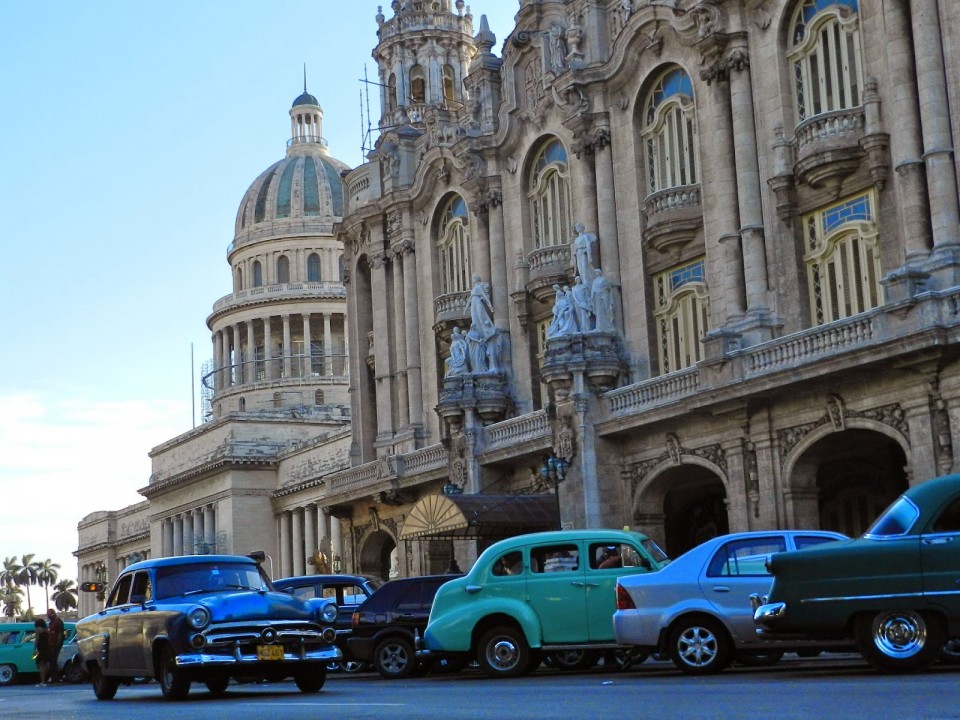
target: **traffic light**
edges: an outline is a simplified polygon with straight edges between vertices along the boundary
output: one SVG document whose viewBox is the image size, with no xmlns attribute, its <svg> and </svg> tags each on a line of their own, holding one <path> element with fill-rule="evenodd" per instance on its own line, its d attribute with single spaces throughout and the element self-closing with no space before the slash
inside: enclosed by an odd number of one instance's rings
<svg viewBox="0 0 960 720">
<path fill-rule="evenodd" d="M 81 584 L 81 591 L 86 592 L 103 593 L 106 589 L 105 583 L 99 582 L 86 582 Z"/>
</svg>

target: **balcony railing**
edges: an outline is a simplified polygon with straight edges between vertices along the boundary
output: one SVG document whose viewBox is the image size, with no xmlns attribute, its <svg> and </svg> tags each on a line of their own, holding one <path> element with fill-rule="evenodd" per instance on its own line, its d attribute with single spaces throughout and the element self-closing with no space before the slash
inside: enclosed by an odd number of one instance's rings
<svg viewBox="0 0 960 720">
<path fill-rule="evenodd" d="M 536 439 L 552 435 L 552 426 L 546 410 L 541 410 L 521 416 L 513 418 L 487 426 L 484 430 L 487 450 L 505 446 L 510 446 L 526 440 Z"/>
<path fill-rule="evenodd" d="M 220 312 L 230 308 L 268 300 L 279 300 L 308 297 L 315 298 L 346 299 L 346 291 L 344 283 L 336 281 L 287 283 L 254 287 L 235 292 L 216 301 L 214 305 L 214 312 Z"/>
</svg>

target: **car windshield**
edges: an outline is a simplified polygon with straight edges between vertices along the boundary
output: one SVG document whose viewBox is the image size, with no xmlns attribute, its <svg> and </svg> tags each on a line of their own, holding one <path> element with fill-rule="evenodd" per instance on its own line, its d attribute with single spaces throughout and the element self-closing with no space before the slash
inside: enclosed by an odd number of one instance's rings
<svg viewBox="0 0 960 720">
<path fill-rule="evenodd" d="M 237 590 L 258 590 L 264 587 L 271 587 L 257 565 L 225 561 L 226 562 L 188 564 L 163 567 L 157 569 L 155 595 L 157 599 L 210 592 L 223 592 Z"/>
<path fill-rule="evenodd" d="M 659 563 L 669 562 L 669 557 L 652 539 L 646 538 L 642 543 L 643 546 L 652 557 Z"/>
<path fill-rule="evenodd" d="M 874 523 L 864 535 L 868 537 L 890 537 L 904 535 L 916 521 L 920 515 L 920 511 L 912 501 L 905 497 L 901 497 L 890 506 Z"/>
</svg>

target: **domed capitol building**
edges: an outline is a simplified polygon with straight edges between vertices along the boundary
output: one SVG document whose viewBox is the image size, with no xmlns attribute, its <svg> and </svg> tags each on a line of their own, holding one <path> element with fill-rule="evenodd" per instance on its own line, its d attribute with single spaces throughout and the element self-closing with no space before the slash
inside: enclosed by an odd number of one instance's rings
<svg viewBox="0 0 960 720">
<path fill-rule="evenodd" d="M 512 32 L 500 43 L 460 0 L 397 1 L 371 21 L 380 97 L 379 135 L 366 163 L 352 170 L 331 156 L 322 135 L 323 109 L 306 91 L 293 102 L 286 156 L 258 176 L 242 198 L 228 254 L 234 292 L 216 301 L 208 318 L 213 358 L 203 379 L 210 412 L 204 425 L 155 446 L 143 503 L 82 519 L 77 554 L 81 582 L 109 576 L 139 557 L 264 550 L 274 577 L 340 570 L 395 578 L 466 567 L 496 539 L 538 529 L 627 526 L 647 532 L 674 557 L 708 537 L 731 531 L 783 527 L 862 532 L 885 505 L 911 484 L 956 469 L 960 442 L 960 203 L 956 152 L 960 122 L 960 4 L 939 0 L 520 0 Z M 97 599 L 83 596 L 80 613 L 93 611 Z"/>
</svg>

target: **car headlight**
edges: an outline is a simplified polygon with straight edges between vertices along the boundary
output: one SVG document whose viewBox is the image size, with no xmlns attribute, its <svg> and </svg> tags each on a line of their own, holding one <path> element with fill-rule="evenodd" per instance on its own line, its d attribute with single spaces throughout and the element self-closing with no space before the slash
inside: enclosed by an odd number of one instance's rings
<svg viewBox="0 0 960 720">
<path fill-rule="evenodd" d="M 336 620 L 338 613 L 338 609 L 335 603 L 330 602 L 321 609 L 321 618 L 324 622 L 331 623 Z"/>
<path fill-rule="evenodd" d="M 199 630 L 204 628 L 210 623 L 210 613 L 206 608 L 198 606 L 189 611 L 187 617 L 188 621 L 192 627 Z"/>
</svg>

